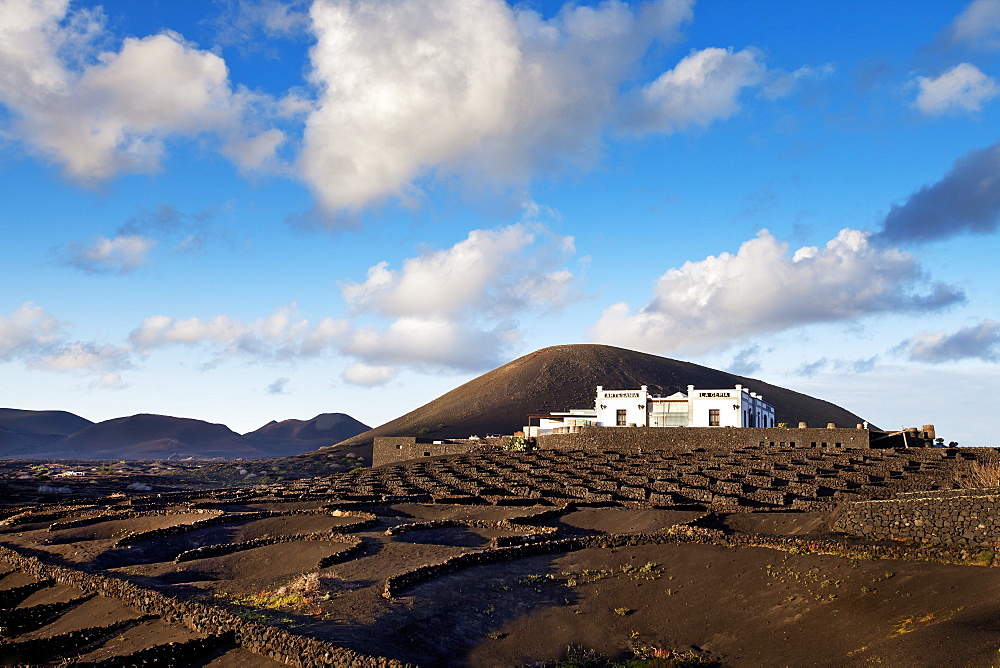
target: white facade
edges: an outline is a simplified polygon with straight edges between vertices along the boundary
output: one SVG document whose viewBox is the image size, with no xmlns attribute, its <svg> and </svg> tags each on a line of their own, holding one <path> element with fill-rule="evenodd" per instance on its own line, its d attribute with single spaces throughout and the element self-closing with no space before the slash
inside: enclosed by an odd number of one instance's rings
<svg viewBox="0 0 1000 668">
<path fill-rule="evenodd" d="M 602 386 L 597 386 L 595 402 L 596 414 L 596 425 L 601 426 L 646 426 L 650 399 L 647 386 L 643 385 L 639 390 L 604 390 Z"/>
<path fill-rule="evenodd" d="M 760 396 L 739 385 L 733 389 L 711 390 L 696 390 L 693 385 L 688 385 L 688 401 L 690 409 L 691 426 L 769 427 L 775 427 L 774 408 Z"/>
<path fill-rule="evenodd" d="M 666 396 L 650 394 L 646 385 L 638 389 L 606 390 L 601 385 L 597 387 L 594 408 L 529 416 L 529 420 L 538 418 L 538 425 L 524 427 L 528 437 L 554 433 L 565 433 L 575 431 L 586 426 L 663 427 L 681 426 L 700 427 L 754 427 L 769 428 L 775 426 L 774 408 L 759 395 L 740 385 L 726 389 L 697 389 L 689 384 L 687 393 L 679 392 Z"/>
</svg>

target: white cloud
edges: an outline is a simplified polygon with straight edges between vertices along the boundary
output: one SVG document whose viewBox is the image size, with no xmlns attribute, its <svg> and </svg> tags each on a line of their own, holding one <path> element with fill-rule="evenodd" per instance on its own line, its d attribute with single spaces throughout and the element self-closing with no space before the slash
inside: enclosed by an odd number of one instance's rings
<svg viewBox="0 0 1000 668">
<path fill-rule="evenodd" d="M 287 358 L 316 356 L 336 346 L 344 337 L 348 330 L 348 323 L 340 320 L 325 318 L 313 324 L 299 315 L 295 303 L 278 309 L 269 316 L 246 323 L 225 314 L 206 319 L 198 318 L 176 319 L 163 315 L 147 317 L 128 337 L 137 350 L 146 351 L 170 345 L 193 345 L 210 344 L 220 348 L 227 354 L 239 353 L 263 357 Z"/>
<path fill-rule="evenodd" d="M 68 325 L 61 323 L 38 306 L 27 301 L 8 316 L 0 316 L 0 362 L 20 360 L 29 368 L 61 372 L 81 372 L 85 374 L 96 374 L 100 378 L 91 386 L 97 388 L 112 388 L 123 387 L 124 383 L 117 371 L 131 367 L 131 350 L 127 347 L 89 342 L 66 342 Z M 111 383 L 112 377 L 117 378 L 117 382 Z"/>
<path fill-rule="evenodd" d="M 386 261 L 370 267 L 366 281 L 342 285 L 343 299 L 358 313 L 372 313 L 392 320 L 385 328 L 367 327 L 355 330 L 345 351 L 374 364 L 415 364 L 479 370 L 499 362 L 504 351 L 520 337 L 513 317 L 538 310 L 558 310 L 576 298 L 573 273 L 556 265 L 575 251 L 572 238 L 552 236 L 541 227 L 518 224 L 494 230 L 474 230 L 454 246 L 405 260 L 399 270 L 391 269 Z"/>
<path fill-rule="evenodd" d="M 698 51 L 693 51 L 672 69 L 641 89 L 632 99 L 625 123 L 629 129 L 639 132 L 658 132 L 671 133 L 693 126 L 706 126 L 717 120 L 727 120 L 740 110 L 739 95 L 745 88 L 759 84 L 763 80 L 766 69 L 760 60 L 761 56 L 755 49 L 750 48 L 735 52 L 731 49 L 708 48 Z"/>
<path fill-rule="evenodd" d="M 513 9 L 500 0 L 356 0 L 349 3 L 317 0 L 310 11 L 316 43 L 311 51 L 312 81 L 321 93 L 315 109 L 307 119 L 300 171 L 327 210 L 358 209 L 385 197 L 411 198 L 417 194 L 415 181 L 438 170 L 469 172 L 504 183 L 525 181 L 535 168 L 547 169 L 588 160 L 597 152 L 602 129 L 614 110 L 622 83 L 654 40 L 675 40 L 678 26 L 691 17 L 690 0 L 658 0 L 633 8 L 616 0 L 607 0 L 594 7 L 568 4 L 549 21 L 528 8 Z"/>
<path fill-rule="evenodd" d="M 559 305 L 567 302 L 572 276 L 567 270 L 544 271 L 552 253 L 565 254 L 574 252 L 572 238 L 562 237 L 535 246 L 539 234 L 527 226 L 517 224 L 495 230 L 474 230 L 462 241 L 449 248 L 405 260 L 401 270 L 392 270 L 385 261 L 371 267 L 365 282 L 343 284 L 342 294 L 346 302 L 358 311 L 376 311 L 389 316 L 429 316 L 454 317 L 471 308 L 507 314 L 528 305 Z M 525 252 L 534 245 L 533 253 Z"/>
<path fill-rule="evenodd" d="M 935 78 L 925 77 L 917 77 L 919 92 L 914 105 L 923 113 L 930 115 L 979 112 L 985 103 L 997 96 L 1000 90 L 995 80 L 985 74 L 976 67 L 968 63 L 962 63 Z"/>
<path fill-rule="evenodd" d="M 174 32 L 166 32 L 142 38 L 124 38 L 120 50 L 101 53 L 87 64 L 77 66 L 66 55 L 68 45 L 87 51 L 102 27 L 94 13 L 82 15 L 90 19 L 81 25 L 79 12 L 69 13 L 67 0 L 0 0 L 0 101 L 14 113 L 18 137 L 62 165 L 69 175 L 83 182 L 97 182 L 120 172 L 149 172 L 157 169 L 164 150 L 164 141 L 171 136 L 192 136 L 211 131 L 225 136 L 227 143 L 237 145 L 253 134 L 243 127 L 243 110 L 252 96 L 231 90 L 225 61 L 214 53 L 196 48 Z M 265 146 L 276 144 L 271 134 L 266 141 L 246 153 L 249 161 L 260 165 Z M 243 157 L 234 149 L 235 159 Z"/>
<path fill-rule="evenodd" d="M 0 316 L 0 361 L 7 361 L 32 355 L 58 341 L 62 327 L 60 323 L 40 307 L 30 302 L 26 302 L 16 309 L 8 316 Z"/>
<path fill-rule="evenodd" d="M 947 37 L 950 42 L 991 50 L 1000 48 L 1000 0 L 973 0 L 966 7 L 954 20 L 947 32 Z"/>
<path fill-rule="evenodd" d="M 752 336 L 822 322 L 851 321 L 878 313 L 917 312 L 940 309 L 965 299 L 956 288 L 937 282 L 925 293 L 917 292 L 926 282 L 922 271 L 913 256 L 896 250 L 872 246 L 866 233 L 845 228 L 823 248 L 801 247 L 789 258 L 787 244 L 779 242 L 766 230 L 742 245 L 737 254 L 724 253 L 665 272 L 658 280 L 651 302 L 634 313 L 626 302 L 607 307 L 593 327 L 590 335 L 596 341 L 656 352 L 684 350 L 699 352 L 722 347 Z"/>
<path fill-rule="evenodd" d="M 139 235 L 120 235 L 112 238 L 98 236 L 91 244 L 73 243 L 65 244 L 62 248 L 64 263 L 84 271 L 94 273 L 110 273 L 129 274 L 147 262 L 149 253 L 156 244 L 155 240 Z"/>
<path fill-rule="evenodd" d="M 362 328 L 353 333 L 343 352 L 376 363 L 469 370 L 480 370 L 499 364 L 504 352 L 518 340 L 519 332 L 511 322 L 503 322 L 488 328 L 483 323 L 430 316 L 404 316 L 393 321 L 383 329 L 371 327 Z"/>
<path fill-rule="evenodd" d="M 397 368 L 390 366 L 384 366 L 370 365 L 362 363 L 354 363 L 347 368 L 342 374 L 343 380 L 351 384 L 369 387 L 381 385 L 389 381 L 396 374 Z"/>
<path fill-rule="evenodd" d="M 121 390 L 129 387 L 128 383 L 124 381 L 120 373 L 114 372 L 102 373 L 99 378 L 90 385 L 96 389 L 117 390 Z"/>
<path fill-rule="evenodd" d="M 41 369 L 59 371 L 76 371 L 80 370 L 89 371 L 123 369 L 131 366 L 129 349 L 119 346 L 80 342 L 75 342 L 60 346 L 30 361 L 29 366 Z"/>
<path fill-rule="evenodd" d="M 540 225 L 517 224 L 493 230 L 472 230 L 465 239 L 448 248 L 407 259 L 398 270 L 383 261 L 369 268 L 366 281 L 341 285 L 343 299 L 353 311 L 357 320 L 326 318 L 313 323 L 300 315 L 294 304 L 278 309 L 266 318 L 245 322 L 227 315 L 202 318 L 177 319 L 164 315 L 147 317 L 128 337 L 135 349 L 144 353 L 169 345 L 204 346 L 225 355 L 285 359 L 311 357 L 330 352 L 353 358 L 361 363 L 343 378 L 360 385 L 386 381 L 402 365 L 422 368 L 476 370 L 495 365 L 521 336 L 516 317 L 559 310 L 577 298 L 574 274 L 559 264 L 576 251 L 571 237 L 555 236 Z"/>
<path fill-rule="evenodd" d="M 909 350 L 909 356 L 911 360 L 935 364 L 970 359 L 992 362 L 1000 361 L 1000 323 L 987 319 L 974 326 L 960 328 L 953 332 L 922 332 L 901 344 L 901 348 Z"/>
</svg>

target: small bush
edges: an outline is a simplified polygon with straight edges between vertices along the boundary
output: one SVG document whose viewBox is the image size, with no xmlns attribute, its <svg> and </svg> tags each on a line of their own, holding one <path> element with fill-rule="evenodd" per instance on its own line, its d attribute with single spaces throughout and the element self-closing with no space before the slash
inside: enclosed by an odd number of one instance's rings
<svg viewBox="0 0 1000 668">
<path fill-rule="evenodd" d="M 961 477 L 958 482 L 964 487 L 970 489 L 1000 487 L 1000 462 L 994 461 L 990 462 L 972 462 L 967 470 L 967 474 Z"/>
<path fill-rule="evenodd" d="M 506 451 L 522 452 L 536 450 L 536 444 L 523 436 L 511 436 L 506 441 L 503 447 Z"/>
</svg>

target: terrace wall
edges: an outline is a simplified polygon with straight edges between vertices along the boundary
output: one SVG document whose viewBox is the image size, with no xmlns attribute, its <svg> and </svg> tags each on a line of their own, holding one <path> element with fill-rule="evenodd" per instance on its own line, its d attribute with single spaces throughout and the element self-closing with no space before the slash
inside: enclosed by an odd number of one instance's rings
<svg viewBox="0 0 1000 668">
<path fill-rule="evenodd" d="M 636 427 L 592 427 L 573 434 L 555 434 L 539 436 L 537 442 L 540 449 L 592 450 L 597 451 L 608 450 L 637 453 L 653 450 L 690 450 L 695 448 L 730 451 L 743 447 L 759 445 L 781 447 L 867 449 L 870 443 L 870 432 L 865 429 L 823 428 L 758 428 L 690 427 L 654 428 Z"/>
<path fill-rule="evenodd" d="M 834 530 L 849 534 L 871 538 L 964 546 L 994 550 L 1000 547 L 1000 487 L 976 490 L 948 490 L 902 493 L 893 499 L 851 502 L 843 505 L 836 514 L 833 525 Z"/>
<path fill-rule="evenodd" d="M 637 427 L 586 427 L 575 433 L 542 435 L 537 438 L 538 448 L 545 449 L 612 451 L 638 453 L 654 450 L 688 451 L 696 448 L 729 451 L 743 447 L 757 445 L 783 447 L 857 449 L 869 449 L 871 433 L 864 429 L 824 428 L 760 428 L 692 427 L 655 428 Z M 430 439 L 418 437 L 376 437 L 373 446 L 373 467 L 422 458 L 466 453 L 497 447 L 502 439 L 484 439 L 476 441 L 455 439 L 435 443 Z"/>
<path fill-rule="evenodd" d="M 502 439 L 494 438 L 488 438 L 475 440 L 463 439 L 449 439 L 445 440 L 417 437 L 375 437 L 373 445 L 373 466 L 377 466 L 422 458 L 446 455 L 461 454 L 496 447 Z"/>
</svg>

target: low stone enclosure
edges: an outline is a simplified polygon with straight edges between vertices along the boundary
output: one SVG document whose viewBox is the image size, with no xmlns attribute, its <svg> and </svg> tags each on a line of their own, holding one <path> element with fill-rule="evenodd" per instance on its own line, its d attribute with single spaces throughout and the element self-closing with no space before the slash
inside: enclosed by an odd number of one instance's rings
<svg viewBox="0 0 1000 668">
<path fill-rule="evenodd" d="M 108 644 L 131 626 L 158 623 L 187 630 L 181 641 L 149 645 L 99 665 L 153 662 L 193 665 L 223 651 L 230 660 L 252 664 L 387 666 L 400 664 L 371 654 L 368 647 L 345 647 L 324 637 L 324 622 L 305 613 L 295 616 L 295 629 L 245 619 L 237 605 L 213 603 L 221 599 L 180 597 L 184 573 L 210 570 L 269 549 L 276 560 L 302 562 L 304 571 L 317 572 L 334 565 L 346 581 L 355 562 L 383 559 L 395 569 L 359 578 L 368 589 L 343 589 L 344 600 L 394 600 L 421 583 L 480 565 L 577 550 L 693 542 L 736 548 L 749 546 L 870 558 L 954 560 L 999 565 L 1000 489 L 967 489 L 977 468 L 1000 466 L 1000 452 L 990 448 L 874 449 L 844 444 L 860 430 L 781 430 L 807 439 L 765 440 L 742 446 L 684 448 L 678 444 L 598 446 L 570 448 L 551 438 L 546 448 L 525 453 L 494 450 L 446 455 L 336 475 L 252 487 L 168 493 L 83 503 L 70 498 L 52 505 L 0 510 L 0 628 L 0 661 L 31 663 L 76 659 L 93 646 Z M 685 514 L 692 519 L 641 531 L 577 531 L 559 519 L 580 509 L 606 509 Z M 746 513 L 797 513 L 826 517 L 830 531 L 819 538 L 732 532 L 720 518 Z M 133 618 L 52 634 L 43 640 L 36 634 L 97 597 L 116 600 L 133 610 Z M 465 535 L 472 542 L 431 553 L 425 552 L 435 531 Z M 59 547 L 75 540 L 102 558 L 74 564 Z M 62 599 L 26 604 L 30 595 L 59 586 L 74 588 Z M 419 506 L 425 514 L 403 518 L 399 506 Z M 270 522 L 267 535 L 236 531 Z M 314 522 L 328 518 L 328 529 L 307 530 Z M 335 617 L 354 604 L 327 609 Z M 277 520 L 289 522 L 283 532 L 276 531 Z"/>
</svg>

